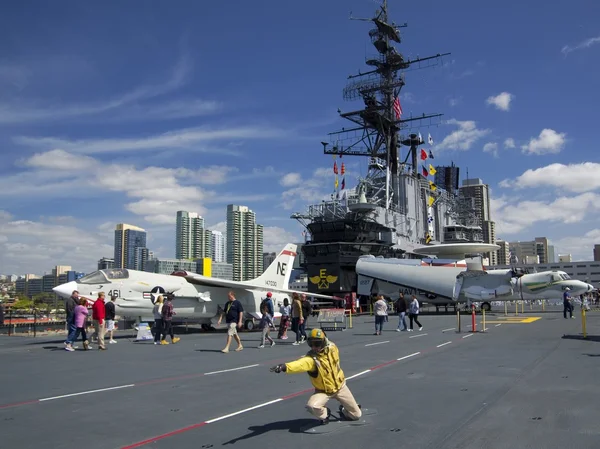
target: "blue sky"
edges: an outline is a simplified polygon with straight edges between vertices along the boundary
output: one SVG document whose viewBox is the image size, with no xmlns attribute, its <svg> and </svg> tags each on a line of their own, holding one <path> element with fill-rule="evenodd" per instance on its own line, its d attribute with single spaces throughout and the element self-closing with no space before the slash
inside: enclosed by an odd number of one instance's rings
<svg viewBox="0 0 600 449">
<path fill-rule="evenodd" d="M 78 2 L 8 2 L 0 21 L 0 273 L 42 273 L 61 263 L 89 272 L 101 256 L 112 256 L 113 226 L 120 221 L 141 226 L 149 232 L 148 246 L 162 257 L 174 257 L 174 211 L 181 209 L 201 212 L 211 228 L 223 230 L 227 203 L 249 205 L 265 228 L 265 250 L 279 250 L 286 242 L 301 240 L 301 227 L 288 216 L 332 192 L 331 156 L 323 155 L 320 141 L 346 124 L 336 113 L 361 106 L 341 98 L 347 76 L 365 68 L 364 57 L 376 54 L 367 37 L 371 24 L 348 20 L 350 10 L 355 16 L 370 17 L 377 6 L 372 0 L 283 2 L 266 0 L 259 2 L 104 2 L 100 5 Z M 498 237 L 512 241 L 547 235 L 560 253 L 571 253 L 575 259 L 590 260 L 594 243 L 600 243 L 600 169 L 597 142 L 600 66 L 600 6 L 593 1 L 507 2 L 492 6 L 476 0 L 405 2 L 389 0 L 390 15 L 396 23 L 409 22 L 398 49 L 408 58 L 452 51 L 438 67 L 408 72 L 401 98 L 404 116 L 443 112 L 443 122 L 420 132 L 433 134 L 435 163 L 457 165 L 490 185 Z M 367 166 L 361 158 L 347 158 L 347 182 L 351 187 Z"/>
</svg>

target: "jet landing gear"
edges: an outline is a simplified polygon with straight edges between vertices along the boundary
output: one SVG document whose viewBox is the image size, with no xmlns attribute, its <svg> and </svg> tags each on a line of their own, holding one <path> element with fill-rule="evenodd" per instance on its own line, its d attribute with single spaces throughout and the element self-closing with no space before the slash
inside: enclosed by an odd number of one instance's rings
<svg viewBox="0 0 600 449">
<path fill-rule="evenodd" d="M 201 328 L 202 330 L 207 332 L 211 331 L 215 331 L 216 330 L 212 325 L 204 323 L 205 324 L 201 324 Z"/>
<path fill-rule="evenodd" d="M 482 311 L 489 312 L 491 311 L 491 304 L 488 302 L 483 302 L 480 306 L 480 308 Z"/>
<path fill-rule="evenodd" d="M 253 319 L 247 319 L 244 323 L 244 329 L 248 330 L 246 331 L 251 331 L 255 328 L 255 324 Z"/>
</svg>

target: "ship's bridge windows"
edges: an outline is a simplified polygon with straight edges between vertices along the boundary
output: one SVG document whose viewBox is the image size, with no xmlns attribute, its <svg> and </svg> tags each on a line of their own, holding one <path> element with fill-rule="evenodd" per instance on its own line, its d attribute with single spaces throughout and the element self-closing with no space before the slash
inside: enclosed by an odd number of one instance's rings
<svg viewBox="0 0 600 449">
<path fill-rule="evenodd" d="M 103 270 L 106 275 L 107 279 L 113 280 L 120 279 L 128 279 L 129 277 L 129 273 L 127 269 L 125 268 L 117 268 L 113 269 L 109 269 Z"/>
<path fill-rule="evenodd" d="M 77 282 L 81 284 L 100 284 L 108 282 L 106 277 L 102 271 L 96 271 L 79 279 Z"/>
</svg>

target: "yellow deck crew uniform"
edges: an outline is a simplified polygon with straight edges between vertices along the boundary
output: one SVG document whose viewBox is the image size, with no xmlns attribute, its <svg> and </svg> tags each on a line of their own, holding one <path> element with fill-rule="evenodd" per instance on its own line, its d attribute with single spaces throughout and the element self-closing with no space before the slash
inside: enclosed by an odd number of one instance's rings
<svg viewBox="0 0 600 449">
<path fill-rule="evenodd" d="M 316 392 L 308 399 L 307 408 L 312 414 L 320 419 L 325 419 L 328 415 L 325 405 L 332 398 L 338 400 L 344 408 L 346 417 L 353 420 L 357 420 L 363 415 L 346 383 L 344 374 L 340 366 L 339 350 L 335 344 L 327 340 L 324 349 L 320 351 L 310 351 L 304 356 L 297 360 L 285 364 L 287 374 L 307 373 Z"/>
</svg>

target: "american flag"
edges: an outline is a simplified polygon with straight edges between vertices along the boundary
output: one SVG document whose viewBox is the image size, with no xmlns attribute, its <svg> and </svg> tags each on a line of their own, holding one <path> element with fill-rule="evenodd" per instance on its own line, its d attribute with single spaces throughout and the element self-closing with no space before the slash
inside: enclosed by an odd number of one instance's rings
<svg viewBox="0 0 600 449">
<path fill-rule="evenodd" d="M 400 119 L 400 118 L 402 114 L 402 109 L 400 103 L 399 97 L 397 95 L 394 101 L 393 106 L 393 107 L 396 117 L 396 119 Z"/>
</svg>

